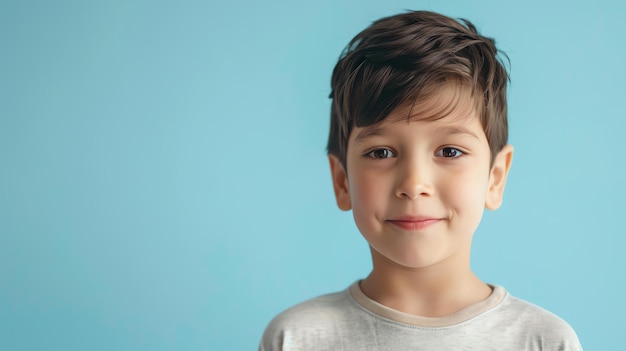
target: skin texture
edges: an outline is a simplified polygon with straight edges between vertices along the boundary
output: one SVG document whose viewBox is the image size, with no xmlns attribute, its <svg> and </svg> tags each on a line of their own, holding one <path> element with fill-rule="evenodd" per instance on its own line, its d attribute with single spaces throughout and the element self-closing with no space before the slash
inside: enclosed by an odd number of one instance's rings
<svg viewBox="0 0 626 351">
<path fill-rule="evenodd" d="M 389 307 L 408 313 L 425 316 L 444 316 L 460 310 L 489 296 L 491 288 L 477 278 L 470 270 L 470 252 L 473 235 L 481 220 L 484 208 L 496 209 L 501 205 L 504 188 L 514 149 L 507 145 L 496 156 L 492 165 L 489 145 L 469 94 L 459 95 L 455 89 L 445 87 L 438 95 L 410 108 L 397 110 L 381 123 L 373 126 L 353 129 L 348 142 L 346 170 L 336 156 L 329 156 L 335 194 L 338 206 L 343 210 L 352 210 L 356 225 L 370 246 L 373 260 L 373 271 L 361 284 L 362 291 L 371 298 Z"/>
</svg>

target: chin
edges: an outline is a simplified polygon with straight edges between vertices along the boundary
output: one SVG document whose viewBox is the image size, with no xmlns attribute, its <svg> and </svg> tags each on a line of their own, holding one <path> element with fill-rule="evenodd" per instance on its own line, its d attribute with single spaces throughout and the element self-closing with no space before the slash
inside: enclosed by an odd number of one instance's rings
<svg viewBox="0 0 626 351">
<path fill-rule="evenodd" d="M 421 269 L 433 266 L 444 261 L 447 258 L 443 255 L 435 254 L 420 254 L 413 251 L 413 252 L 401 254 L 397 253 L 396 254 L 388 253 L 379 253 L 384 259 L 388 263 L 399 268 L 410 269 Z"/>
</svg>

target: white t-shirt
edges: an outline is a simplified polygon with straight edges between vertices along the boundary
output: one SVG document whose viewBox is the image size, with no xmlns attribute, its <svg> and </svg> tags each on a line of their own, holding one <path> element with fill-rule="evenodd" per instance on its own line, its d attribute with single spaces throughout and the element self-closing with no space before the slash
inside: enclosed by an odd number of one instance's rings
<svg viewBox="0 0 626 351">
<path fill-rule="evenodd" d="M 346 290 L 318 297 L 292 307 L 275 317 L 266 329 L 259 347 L 260 351 L 330 350 L 334 351 L 379 350 L 583 350 L 573 329 L 563 320 L 542 308 L 512 296 L 501 286 L 492 286 L 493 292 L 487 299 L 448 316 L 435 318 L 415 316 L 397 311 L 380 304 L 364 295 L 357 281 Z"/>
</svg>

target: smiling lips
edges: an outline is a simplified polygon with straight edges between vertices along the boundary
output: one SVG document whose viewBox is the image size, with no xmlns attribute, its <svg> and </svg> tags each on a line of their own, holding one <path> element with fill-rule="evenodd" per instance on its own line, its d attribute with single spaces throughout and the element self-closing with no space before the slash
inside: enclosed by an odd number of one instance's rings
<svg viewBox="0 0 626 351">
<path fill-rule="evenodd" d="M 408 216 L 406 217 L 402 217 L 390 220 L 387 220 L 388 222 L 406 230 L 418 230 L 426 228 L 444 219 L 441 218 L 427 217 L 417 216 L 419 217 Z"/>
</svg>

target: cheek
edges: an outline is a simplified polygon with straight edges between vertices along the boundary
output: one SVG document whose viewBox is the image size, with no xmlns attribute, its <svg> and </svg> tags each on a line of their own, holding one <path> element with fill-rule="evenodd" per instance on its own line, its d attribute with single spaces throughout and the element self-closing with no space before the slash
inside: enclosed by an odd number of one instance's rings
<svg viewBox="0 0 626 351">
<path fill-rule="evenodd" d="M 360 172 L 358 176 L 353 178 L 349 178 L 350 197 L 352 202 L 354 215 L 358 216 L 359 214 L 375 212 L 377 208 L 382 207 L 387 202 L 389 182 L 373 172 Z"/>
<path fill-rule="evenodd" d="M 488 174 L 482 172 L 478 172 L 469 170 L 467 171 L 458 173 L 453 179 L 448 179 L 447 186 L 446 196 L 451 203 L 453 203 L 456 210 L 465 212 L 472 211 L 482 213 L 486 196 L 486 191 L 488 184 Z"/>
<path fill-rule="evenodd" d="M 354 208 L 357 209 L 363 206 L 363 205 L 372 201 L 371 199 L 376 197 L 376 189 L 370 181 L 368 181 L 366 176 L 361 175 L 350 180 L 350 197 L 353 203 Z"/>
</svg>

